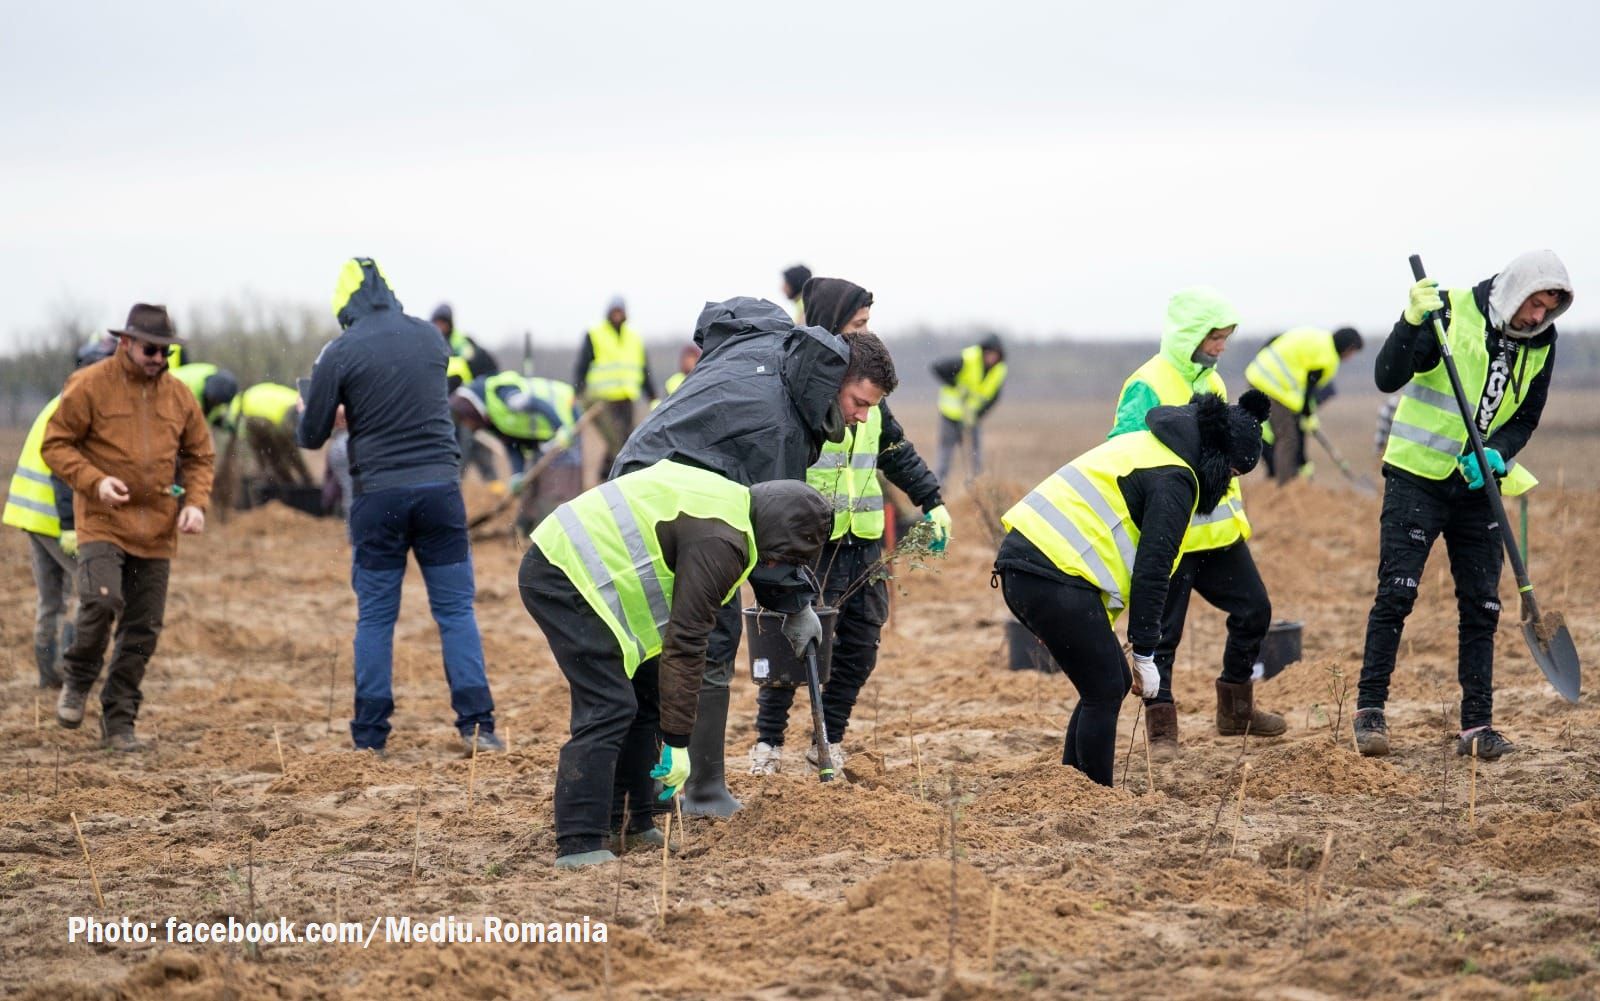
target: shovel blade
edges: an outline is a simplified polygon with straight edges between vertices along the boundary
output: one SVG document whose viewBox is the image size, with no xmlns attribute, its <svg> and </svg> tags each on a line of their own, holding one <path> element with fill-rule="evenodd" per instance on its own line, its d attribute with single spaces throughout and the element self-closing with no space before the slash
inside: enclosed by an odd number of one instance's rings
<svg viewBox="0 0 1600 1001">
<path fill-rule="evenodd" d="M 1550 683 L 1563 698 L 1572 703 L 1579 702 L 1581 684 L 1581 669 L 1575 645 L 1565 625 L 1561 625 L 1552 630 L 1542 629 L 1538 622 L 1529 620 L 1522 623 L 1522 630 L 1534 660 Z M 1548 639 L 1541 639 L 1541 631 L 1548 634 Z"/>
</svg>

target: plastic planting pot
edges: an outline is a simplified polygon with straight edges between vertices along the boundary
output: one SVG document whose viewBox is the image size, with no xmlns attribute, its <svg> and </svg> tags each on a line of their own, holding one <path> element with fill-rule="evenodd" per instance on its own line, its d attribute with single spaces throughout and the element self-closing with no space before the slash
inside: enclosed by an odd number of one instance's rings
<svg viewBox="0 0 1600 1001">
<path fill-rule="evenodd" d="M 1006 623 L 1006 634 L 1009 656 L 1009 666 L 1011 670 L 1032 670 L 1052 672 L 1061 670 L 1049 651 L 1039 639 L 1020 622 L 1012 620 Z"/>
<path fill-rule="evenodd" d="M 1271 678 L 1282 672 L 1287 666 L 1300 660 L 1302 656 L 1302 623 L 1297 621 L 1278 620 L 1271 625 L 1261 648 L 1260 659 L 1264 668 L 1263 678 Z"/>
<path fill-rule="evenodd" d="M 753 607 L 743 610 L 743 623 L 750 656 L 752 681 L 760 687 L 804 687 L 808 684 L 805 658 L 796 656 L 782 629 L 786 615 Z M 834 633 L 837 620 L 837 609 L 818 606 L 816 610 L 822 627 L 822 638 L 818 655 L 819 684 L 827 682 L 830 672 Z"/>
</svg>

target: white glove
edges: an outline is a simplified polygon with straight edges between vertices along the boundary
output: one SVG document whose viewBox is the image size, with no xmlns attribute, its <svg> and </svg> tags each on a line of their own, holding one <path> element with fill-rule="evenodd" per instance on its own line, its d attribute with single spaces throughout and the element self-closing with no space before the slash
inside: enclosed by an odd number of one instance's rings
<svg viewBox="0 0 1600 1001">
<path fill-rule="evenodd" d="M 1160 691 L 1160 677 L 1153 655 L 1133 654 L 1133 693 L 1145 699 L 1155 698 Z"/>
</svg>

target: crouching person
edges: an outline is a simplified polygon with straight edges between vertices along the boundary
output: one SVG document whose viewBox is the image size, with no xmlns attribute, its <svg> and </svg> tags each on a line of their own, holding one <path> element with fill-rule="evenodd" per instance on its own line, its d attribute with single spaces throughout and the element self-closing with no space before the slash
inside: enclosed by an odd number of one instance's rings
<svg viewBox="0 0 1600 1001">
<path fill-rule="evenodd" d="M 671 799 L 689 777 L 689 749 L 708 642 L 718 611 L 758 564 L 805 564 L 813 561 L 831 532 L 831 505 L 812 487 L 797 481 L 770 481 L 746 487 L 707 470 L 667 460 L 599 485 L 558 508 L 534 530 L 518 576 L 523 603 L 543 632 L 571 691 L 571 737 L 559 753 L 554 799 L 558 868 L 579 868 L 615 858 L 604 846 L 613 831 L 647 834 L 653 830 L 653 779 L 662 780 L 661 800 Z"/>
</svg>

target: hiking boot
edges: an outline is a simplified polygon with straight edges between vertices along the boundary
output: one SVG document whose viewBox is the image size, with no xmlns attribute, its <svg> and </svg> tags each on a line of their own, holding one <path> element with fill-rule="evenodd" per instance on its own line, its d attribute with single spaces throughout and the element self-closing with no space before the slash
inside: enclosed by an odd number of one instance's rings
<svg viewBox="0 0 1600 1001">
<path fill-rule="evenodd" d="M 1145 714 L 1151 757 L 1154 761 L 1168 761 L 1176 759 L 1181 754 L 1178 736 L 1178 725 L 1176 707 L 1173 702 L 1146 704 Z"/>
<path fill-rule="evenodd" d="M 1368 757 L 1386 756 L 1390 750 L 1389 736 L 1383 709 L 1363 709 L 1356 712 L 1353 718 L 1353 726 L 1356 743 L 1361 755 Z"/>
<path fill-rule="evenodd" d="M 85 689 L 78 689 L 69 683 L 63 685 L 57 700 L 56 717 L 59 726 L 70 729 L 77 729 L 82 723 L 85 713 L 85 706 L 89 691 Z"/>
<path fill-rule="evenodd" d="M 830 767 L 837 773 L 842 771 L 847 756 L 842 747 L 842 742 L 829 742 L 828 747 L 830 762 Z M 808 747 L 804 756 L 806 761 L 814 768 L 818 767 L 815 743 L 813 741 Z"/>
<path fill-rule="evenodd" d="M 483 754 L 504 752 L 505 748 L 504 742 L 492 731 L 480 729 L 475 738 L 471 731 L 461 734 L 461 739 L 465 755 L 472 756 L 475 744 L 477 753 Z"/>
<path fill-rule="evenodd" d="M 778 773 L 781 763 L 781 746 L 776 746 L 759 740 L 749 752 L 750 764 L 749 772 L 753 775 L 772 775 Z"/>
<path fill-rule="evenodd" d="M 1253 682 L 1246 682 L 1239 684 L 1229 683 L 1218 679 L 1216 683 L 1217 696 L 1216 725 L 1219 734 L 1225 736 L 1241 735 L 1248 732 L 1250 736 L 1268 737 L 1282 735 L 1288 729 L 1283 716 L 1256 709 L 1253 703 Z"/>
<path fill-rule="evenodd" d="M 101 743 L 102 748 L 122 753 L 141 753 L 150 749 L 150 744 L 137 738 L 132 730 L 120 730 L 103 736 Z"/>
<path fill-rule="evenodd" d="M 1476 741 L 1476 757 L 1481 760 L 1495 760 L 1504 755 L 1518 750 L 1518 746 L 1509 741 L 1491 727 L 1486 725 L 1463 732 L 1458 739 L 1457 754 L 1461 756 L 1473 756 L 1473 742 Z"/>
<path fill-rule="evenodd" d="M 599 865 L 616 860 L 617 856 L 608 850 L 601 849 L 587 852 L 558 856 L 554 864 L 557 869 L 572 870 Z"/>
</svg>

